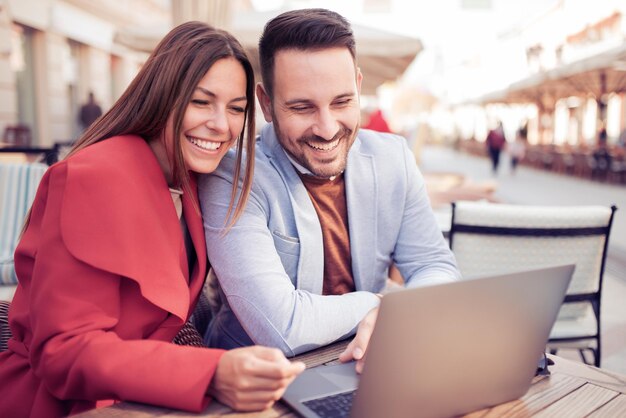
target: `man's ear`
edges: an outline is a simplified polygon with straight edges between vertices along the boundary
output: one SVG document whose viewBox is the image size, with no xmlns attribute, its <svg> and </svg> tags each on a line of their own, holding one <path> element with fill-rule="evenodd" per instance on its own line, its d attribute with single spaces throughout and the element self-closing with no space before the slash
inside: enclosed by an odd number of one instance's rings
<svg viewBox="0 0 626 418">
<path fill-rule="evenodd" d="M 267 94 L 262 84 L 263 83 L 257 83 L 256 90 L 256 94 L 263 113 L 265 119 L 268 123 L 272 122 L 271 101 L 270 97 Z"/>
<path fill-rule="evenodd" d="M 361 93 L 361 88 L 363 77 L 363 75 L 359 67 L 357 67 L 356 79 L 357 85 L 357 89 L 359 96 Z"/>
</svg>

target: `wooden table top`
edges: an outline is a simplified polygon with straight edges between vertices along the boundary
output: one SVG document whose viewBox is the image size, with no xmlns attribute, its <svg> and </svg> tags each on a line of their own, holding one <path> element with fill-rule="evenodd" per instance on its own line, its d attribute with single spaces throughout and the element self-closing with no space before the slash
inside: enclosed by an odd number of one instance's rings
<svg viewBox="0 0 626 418">
<path fill-rule="evenodd" d="M 534 378 L 531 386 L 527 393 L 519 399 L 466 415 L 470 418 L 505 417 L 566 417 L 571 418 L 582 417 L 603 418 L 626 417 L 626 377 L 618 374 L 555 356 L 548 355 L 556 363 L 549 367 L 550 375 L 541 375 Z M 110 407 L 97 409 L 78 415 L 82 417 L 140 417 L 144 418 L 153 416 L 166 417 L 170 416 L 183 417 L 212 417 L 227 416 L 231 418 L 295 418 L 299 417 L 280 401 L 273 407 L 265 411 L 254 413 L 237 413 L 214 400 L 202 414 L 195 414 L 129 402 L 122 402 Z M 304 362 L 310 367 L 337 362 L 337 358 L 344 348 L 347 342 L 339 342 L 295 358 Z"/>
</svg>

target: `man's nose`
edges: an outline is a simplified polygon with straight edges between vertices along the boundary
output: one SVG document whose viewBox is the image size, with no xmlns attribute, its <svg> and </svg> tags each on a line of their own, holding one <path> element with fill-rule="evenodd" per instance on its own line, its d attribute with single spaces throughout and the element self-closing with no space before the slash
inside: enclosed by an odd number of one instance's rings
<svg viewBox="0 0 626 418">
<path fill-rule="evenodd" d="M 335 136 L 339 130 L 339 124 L 337 120 L 330 110 L 326 109 L 323 109 L 318 112 L 317 120 L 316 120 L 312 130 L 315 135 L 328 141 L 332 140 Z"/>
</svg>

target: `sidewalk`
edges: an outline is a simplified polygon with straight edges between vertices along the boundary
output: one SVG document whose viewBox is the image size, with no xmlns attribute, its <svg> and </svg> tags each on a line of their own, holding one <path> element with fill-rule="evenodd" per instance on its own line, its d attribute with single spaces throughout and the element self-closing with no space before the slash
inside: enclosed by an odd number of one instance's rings
<svg viewBox="0 0 626 418">
<path fill-rule="evenodd" d="M 461 174 L 475 182 L 492 182 L 496 184 L 496 190 L 494 196 L 498 201 L 510 203 L 548 205 L 586 205 L 595 204 L 609 206 L 615 204 L 617 208 L 609 241 L 609 255 L 605 273 L 602 306 L 602 367 L 626 375 L 626 187 L 611 185 L 579 179 L 521 166 L 515 174 L 511 174 L 507 156 L 503 155 L 498 176 L 492 174 L 489 160 L 458 152 L 450 148 L 434 146 L 423 146 L 417 162 L 424 173 L 448 172 Z M 559 355 L 573 359 L 579 359 L 576 352 L 560 351 Z"/>
</svg>

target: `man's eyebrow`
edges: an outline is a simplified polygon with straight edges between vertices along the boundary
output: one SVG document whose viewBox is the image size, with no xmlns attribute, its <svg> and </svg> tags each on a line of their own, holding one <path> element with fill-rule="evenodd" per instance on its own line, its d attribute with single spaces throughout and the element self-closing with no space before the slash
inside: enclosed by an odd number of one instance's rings
<svg viewBox="0 0 626 418">
<path fill-rule="evenodd" d="M 352 98 L 356 96 L 357 95 L 353 92 L 349 92 L 351 93 L 346 93 L 339 95 L 334 98 L 334 100 L 341 99 Z"/>
<path fill-rule="evenodd" d="M 285 102 L 284 105 L 288 106 L 298 104 L 308 104 L 313 102 L 309 99 L 299 98 L 294 98 L 296 99 L 292 99 Z M 337 100 L 349 98 L 352 98 L 356 96 L 356 94 L 352 92 L 348 92 L 350 93 L 344 93 L 334 97 L 332 101 Z"/>
<path fill-rule="evenodd" d="M 205 94 L 212 98 L 215 98 L 216 96 L 214 93 L 209 90 L 199 86 L 195 88 L 197 89 L 195 90 L 199 90 Z M 245 96 L 240 96 L 242 97 L 238 97 L 231 100 L 231 102 L 243 101 L 247 101 L 247 97 Z"/>
<path fill-rule="evenodd" d="M 303 99 L 297 98 L 296 99 L 292 99 L 285 102 L 284 105 L 288 106 L 298 104 L 307 104 L 312 103 L 311 100 L 307 99 Z"/>
</svg>

